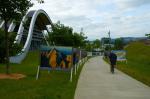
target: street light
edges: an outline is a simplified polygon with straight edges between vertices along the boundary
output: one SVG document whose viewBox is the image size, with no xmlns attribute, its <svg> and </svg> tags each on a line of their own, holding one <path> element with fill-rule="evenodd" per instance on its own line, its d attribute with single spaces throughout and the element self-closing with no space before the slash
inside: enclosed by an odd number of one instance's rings
<svg viewBox="0 0 150 99">
<path fill-rule="evenodd" d="M 111 47 L 110 43 L 111 44 L 110 32 L 110 29 L 108 33 L 109 43 L 109 51 Z"/>
</svg>

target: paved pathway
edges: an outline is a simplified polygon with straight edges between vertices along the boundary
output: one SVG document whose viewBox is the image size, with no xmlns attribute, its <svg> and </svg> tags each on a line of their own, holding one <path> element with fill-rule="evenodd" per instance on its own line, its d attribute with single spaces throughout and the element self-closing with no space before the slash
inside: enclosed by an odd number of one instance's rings
<svg viewBox="0 0 150 99">
<path fill-rule="evenodd" d="M 109 71 L 109 65 L 102 60 L 102 57 L 99 56 L 91 59 L 86 63 L 81 73 L 78 83 L 75 95 L 75 99 L 150 99 L 150 87 L 149 87 L 134 79 L 121 72 L 117 70 L 115 70 L 115 74 L 111 74 Z"/>
</svg>

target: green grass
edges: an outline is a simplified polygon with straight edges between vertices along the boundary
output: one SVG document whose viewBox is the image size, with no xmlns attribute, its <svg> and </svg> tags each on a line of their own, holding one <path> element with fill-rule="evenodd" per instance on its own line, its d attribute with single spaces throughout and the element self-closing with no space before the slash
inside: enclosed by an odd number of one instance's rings
<svg viewBox="0 0 150 99">
<path fill-rule="evenodd" d="M 148 46 L 141 42 L 135 42 L 131 43 L 127 48 L 124 49 L 127 50 L 127 60 L 128 60 L 127 64 L 119 62 L 118 63 L 117 68 L 138 80 L 148 85 L 149 87 L 150 85 L 150 46 Z"/>
<path fill-rule="evenodd" d="M 134 42 L 130 44 L 129 45 L 129 46 L 124 49 L 127 51 L 127 60 L 128 60 L 127 64 L 124 62 L 117 62 L 117 68 L 123 72 L 142 82 L 148 85 L 149 87 L 150 85 L 150 46 L 148 46 L 141 42 Z M 107 61 L 106 59 L 105 61 Z"/>
<path fill-rule="evenodd" d="M 69 72 L 55 71 L 51 71 L 49 74 L 48 71 L 42 71 L 39 79 L 37 80 L 35 80 L 37 69 L 38 63 L 39 65 L 39 61 L 38 56 L 39 58 L 38 52 L 30 52 L 25 60 L 20 64 L 10 64 L 11 68 L 11 73 L 19 73 L 24 74 L 28 77 L 18 80 L 10 80 L 6 79 L 4 80 L 0 80 L 0 98 L 3 99 L 73 99 L 78 79 L 79 76 L 83 66 L 84 65 L 80 66 L 77 76 L 73 76 L 73 82 L 69 82 L 70 73 Z M 0 64 L 0 73 L 5 73 L 5 66 L 4 64 Z"/>
</svg>

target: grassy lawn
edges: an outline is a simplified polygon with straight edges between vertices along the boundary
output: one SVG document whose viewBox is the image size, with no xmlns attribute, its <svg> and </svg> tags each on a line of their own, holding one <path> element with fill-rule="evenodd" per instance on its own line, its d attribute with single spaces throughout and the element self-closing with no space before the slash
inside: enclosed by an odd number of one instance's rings
<svg viewBox="0 0 150 99">
<path fill-rule="evenodd" d="M 39 58 L 38 52 L 30 52 L 25 60 L 20 64 L 11 64 L 11 73 L 20 73 L 25 75 L 28 77 L 18 80 L 0 80 L 0 98 L 3 99 L 73 99 L 79 75 L 81 70 L 83 66 L 84 65 L 80 66 L 77 76 L 73 76 L 73 83 L 69 82 L 70 72 L 55 71 L 51 71 L 49 74 L 48 71 L 42 71 L 39 80 L 35 80 L 37 69 L 38 63 L 39 65 L 39 61 L 38 56 Z M 5 66 L 2 64 L 0 64 L 0 73 L 4 73 L 5 71 Z"/>
<path fill-rule="evenodd" d="M 127 51 L 127 59 L 128 61 L 127 65 L 125 62 L 118 62 L 117 64 L 117 68 L 127 74 L 140 81 L 148 85 L 149 87 L 150 85 L 150 46 L 146 46 L 144 43 L 140 42 L 135 42 L 131 43 L 127 48 L 124 49 Z"/>
</svg>

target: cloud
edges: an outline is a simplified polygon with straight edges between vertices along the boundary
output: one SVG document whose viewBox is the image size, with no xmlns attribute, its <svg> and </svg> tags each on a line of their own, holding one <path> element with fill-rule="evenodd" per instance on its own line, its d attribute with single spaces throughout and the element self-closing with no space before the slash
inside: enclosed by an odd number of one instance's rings
<svg viewBox="0 0 150 99">
<path fill-rule="evenodd" d="M 117 5 L 121 8 L 126 9 L 130 8 L 139 7 L 145 5 L 149 5 L 150 4 L 150 0 L 115 0 L 115 4 Z"/>
<path fill-rule="evenodd" d="M 29 10 L 36 9 L 44 9 L 49 15 L 53 22 L 57 22 L 58 20 L 62 23 L 69 26 L 73 27 L 74 31 L 80 32 L 81 28 L 83 28 L 85 33 L 88 37 L 88 39 L 99 39 L 102 37 L 107 36 L 108 31 L 110 30 L 111 32 L 111 36 L 115 38 L 115 37 L 130 36 L 143 36 L 150 31 L 149 26 L 150 28 L 150 13 L 149 15 L 150 10 L 149 3 L 150 5 L 150 0 L 70 0 L 45 0 L 45 4 L 39 4 L 35 3 L 36 5 Z"/>
</svg>

